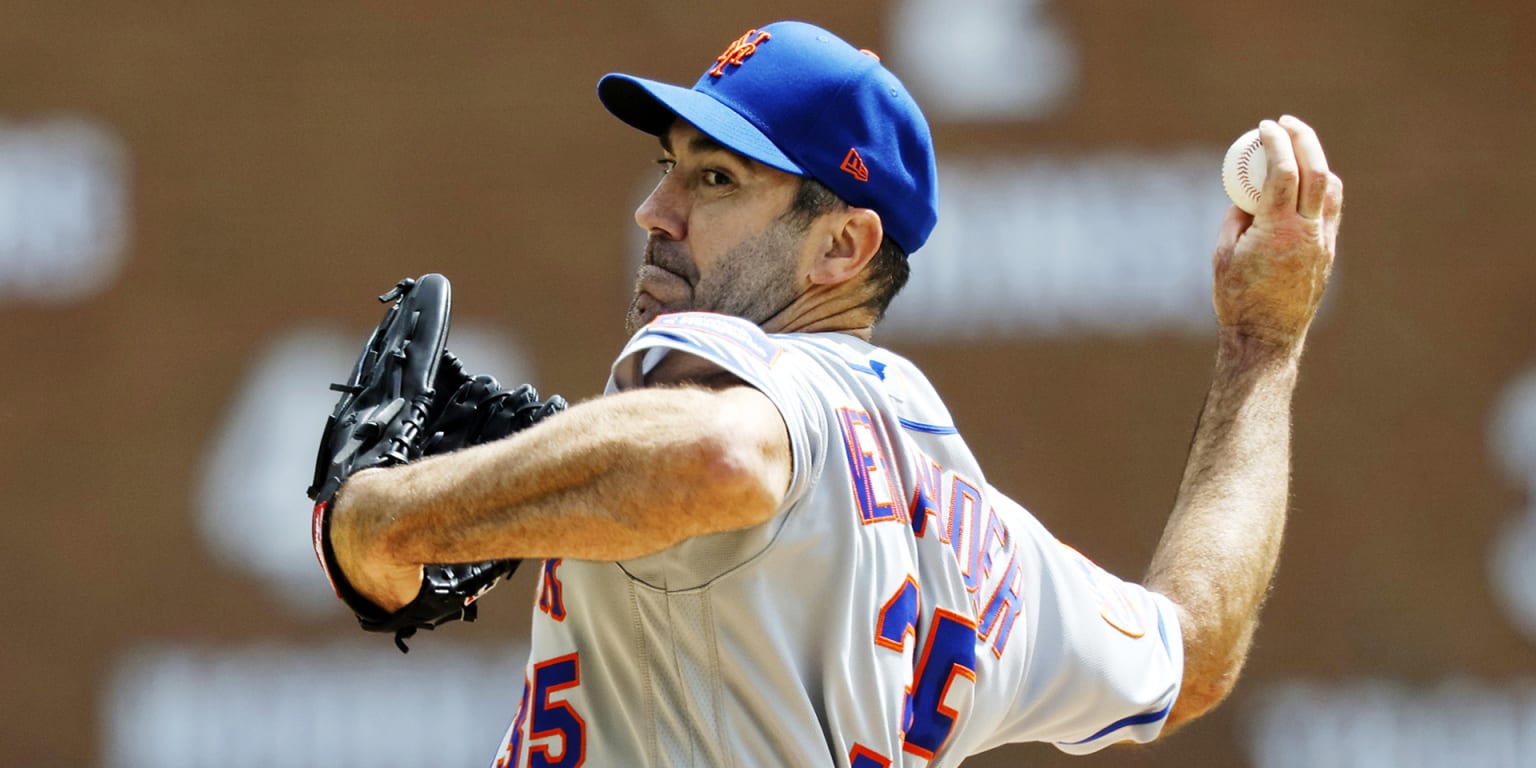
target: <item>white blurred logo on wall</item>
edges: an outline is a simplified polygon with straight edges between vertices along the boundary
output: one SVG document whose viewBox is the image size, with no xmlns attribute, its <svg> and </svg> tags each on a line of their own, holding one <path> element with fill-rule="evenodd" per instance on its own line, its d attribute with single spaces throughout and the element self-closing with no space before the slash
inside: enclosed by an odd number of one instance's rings
<svg viewBox="0 0 1536 768">
<path fill-rule="evenodd" d="M 193 503 L 205 544 L 218 563 L 250 576 L 271 591 L 273 602 L 300 618 L 326 622 L 351 639 L 329 647 L 271 644 L 218 647 L 171 645 L 140 648 L 120 656 L 102 703 L 104 764 L 118 768 L 191 768 L 210 765 L 287 766 L 371 766 L 469 765 L 483 763 L 492 753 L 520 694 L 524 641 L 519 637 L 495 653 L 432 635 L 402 658 L 385 634 L 357 640 L 355 624 L 324 579 L 310 543 L 310 502 L 303 494 L 312 477 L 320 429 L 339 396 L 326 385 L 346 378 L 370 329 L 302 327 L 289 330 L 258 352 L 211 441 Z M 492 374 L 504 385 L 517 386 L 535 375 L 514 337 L 462 318 L 453 328 L 449 346 L 471 372 Z M 453 711 L 422 718 L 421 701 Z"/>
<path fill-rule="evenodd" d="M 1495 592 L 1513 624 L 1532 644 L 1536 646 L 1536 367 L 1531 367 L 1506 389 L 1495 411 L 1490 428 L 1490 451 L 1500 463 L 1506 476 L 1517 483 L 1525 492 L 1525 509 L 1506 522 L 1494 543 L 1494 555 L 1490 563 L 1490 579 Z"/>
<path fill-rule="evenodd" d="M 1261 691 L 1248 713 L 1249 751 L 1257 768 L 1517 768 L 1536 764 L 1536 679 L 1496 682 L 1449 677 L 1426 687 L 1387 679 L 1365 679 L 1342 683 L 1295 681 L 1276 683 Z M 1512 626 L 1536 645 L 1536 366 L 1510 383 L 1491 413 L 1488 434 L 1489 449 L 1508 478 L 1525 490 L 1525 508 L 1514 513 L 1489 546 L 1489 585 Z"/>
<path fill-rule="evenodd" d="M 82 117 L 62 117 L 26 122 L 0 122 L 0 303 L 70 304 L 85 301 L 107 288 L 120 272 L 129 234 L 129 160 L 124 143 L 108 125 Z"/>
<path fill-rule="evenodd" d="M 231 647 L 168 645 L 128 652 L 118 659 L 103 699 L 102 765 L 114 768 L 416 768 L 423 766 L 475 766 L 488 764 L 521 696 L 526 644 L 517 639 L 492 652 L 434 635 L 415 644 L 409 656 L 402 656 L 384 634 L 325 645 L 256 644 Z"/>
<path fill-rule="evenodd" d="M 1078 65 L 1076 48 L 1067 31 L 1053 20 L 1044 0 L 895 0 L 890 9 L 890 67 L 900 75 L 930 119 L 954 122 L 1012 122 L 1043 119 L 1056 113 L 1077 85 Z"/>
<path fill-rule="evenodd" d="M 344 333 L 334 328 L 299 328 L 274 341 L 256 357 L 209 451 L 195 502 L 204 541 L 221 562 L 258 578 L 281 604 L 308 616 L 336 615 L 345 611 L 321 575 L 309 537 L 309 502 L 302 493 L 311 481 L 320 430 L 339 396 L 326 385 L 346 378 L 368 332 Z M 452 330 L 449 347 L 473 373 L 491 373 L 505 386 L 532 380 L 532 369 L 515 340 L 486 326 L 459 320 Z"/>
<path fill-rule="evenodd" d="M 1229 205 L 1211 169 L 1219 164 L 1220 150 L 1191 148 L 1150 154 L 1110 151 L 1075 156 L 1041 155 L 1030 157 L 956 157 L 945 160 L 940 172 L 940 222 L 927 245 L 911 259 L 911 280 L 894 301 L 881 327 L 885 333 L 913 340 L 963 340 L 996 337 L 1130 336 L 1158 333 L 1209 336 L 1212 327 L 1210 254 L 1218 226 Z"/>
<path fill-rule="evenodd" d="M 1068 155 L 1039 150 L 1028 156 L 943 154 L 940 164 L 939 222 L 928 244 L 912 260 L 912 278 L 892 305 L 881 331 L 893 337 L 918 340 L 1165 334 L 1208 335 L 1211 322 L 1209 252 L 1228 203 L 1219 184 L 1220 147 L 1187 147 L 1152 152 L 1117 149 Z M 1068 105 L 1079 81 L 1079 52 L 1069 29 L 1054 18 L 1052 4 L 1037 0 L 899 0 L 891 6 L 888 59 L 934 124 L 1027 123 L 1055 117 Z"/>
</svg>

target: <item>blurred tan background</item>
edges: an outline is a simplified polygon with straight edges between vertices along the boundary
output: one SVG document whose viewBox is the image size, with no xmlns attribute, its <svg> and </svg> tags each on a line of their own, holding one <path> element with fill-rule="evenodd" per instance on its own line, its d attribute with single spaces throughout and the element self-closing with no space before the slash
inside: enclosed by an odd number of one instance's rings
<svg viewBox="0 0 1536 768">
<path fill-rule="evenodd" d="M 655 143 L 607 116 L 594 97 L 596 79 L 615 69 L 689 84 L 732 38 L 771 19 L 804 17 L 878 52 L 913 89 L 933 124 L 941 167 L 942 222 L 880 340 L 926 367 L 991 476 L 1063 538 L 1123 577 L 1140 577 L 1173 496 L 1214 351 L 1205 272 L 1223 204 L 1217 173 L 1226 144 L 1261 118 L 1292 112 L 1314 124 L 1346 186 L 1346 215 L 1333 291 L 1311 339 L 1296 408 L 1294 514 L 1278 578 L 1246 677 L 1223 709 L 1156 746 L 1070 760 L 1044 744 L 1002 748 L 967 765 L 1262 766 L 1533 765 L 1536 748 L 1536 262 L 1529 244 L 1536 178 L 1536 10 L 1519 0 L 1242 3 L 1029 0 L 711 3 L 199 3 L 0 0 L 0 479 L 6 626 L 0 632 L 0 764 L 9 766 L 484 765 L 517 704 L 532 567 L 486 600 L 483 621 L 418 638 L 409 657 L 359 631 L 326 589 L 307 547 L 307 476 L 330 392 L 380 312 L 370 298 L 402 276 L 440 270 L 455 281 L 455 342 L 472 366 L 578 400 L 598 393 L 619 346 L 638 236 L 630 214 L 654 174 Z"/>
</svg>

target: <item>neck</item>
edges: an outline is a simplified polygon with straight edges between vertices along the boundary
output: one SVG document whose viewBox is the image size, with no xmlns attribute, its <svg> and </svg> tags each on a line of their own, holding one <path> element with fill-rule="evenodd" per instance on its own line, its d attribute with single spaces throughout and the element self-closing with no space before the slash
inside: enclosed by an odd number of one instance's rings
<svg viewBox="0 0 1536 768">
<path fill-rule="evenodd" d="M 865 298 L 837 288 L 813 286 L 777 313 L 760 324 L 764 331 L 771 333 L 791 333 L 842 332 L 867 340 L 871 340 L 876 317 L 875 312 L 865 302 Z"/>
</svg>

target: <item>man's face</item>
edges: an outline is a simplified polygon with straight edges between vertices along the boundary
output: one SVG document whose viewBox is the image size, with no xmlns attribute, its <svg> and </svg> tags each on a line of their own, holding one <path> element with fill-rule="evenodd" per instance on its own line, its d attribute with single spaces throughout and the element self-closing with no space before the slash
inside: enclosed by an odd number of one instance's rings
<svg viewBox="0 0 1536 768">
<path fill-rule="evenodd" d="M 799 186 L 799 177 L 751 161 L 718 145 L 689 124 L 679 119 L 662 139 L 664 176 L 636 213 L 636 222 L 650 234 L 625 325 L 631 334 L 660 314 L 696 310 L 728 314 L 762 324 L 788 305 L 802 292 L 800 263 L 807 258 L 805 232 L 784 218 Z"/>
</svg>

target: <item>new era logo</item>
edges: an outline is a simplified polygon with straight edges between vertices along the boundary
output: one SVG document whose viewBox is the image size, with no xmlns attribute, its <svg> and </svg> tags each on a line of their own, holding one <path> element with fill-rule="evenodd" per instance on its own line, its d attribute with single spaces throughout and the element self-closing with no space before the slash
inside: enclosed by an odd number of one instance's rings
<svg viewBox="0 0 1536 768">
<path fill-rule="evenodd" d="M 861 182 L 867 182 L 869 179 L 869 171 L 862 158 L 856 148 L 850 148 L 841 165 L 840 170 L 845 171 Z"/>
</svg>

